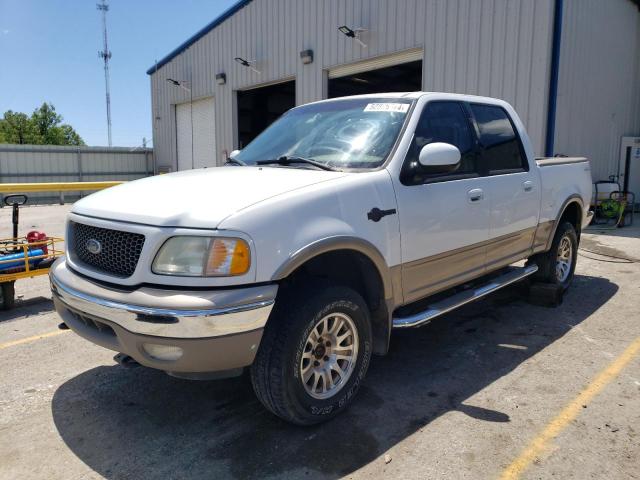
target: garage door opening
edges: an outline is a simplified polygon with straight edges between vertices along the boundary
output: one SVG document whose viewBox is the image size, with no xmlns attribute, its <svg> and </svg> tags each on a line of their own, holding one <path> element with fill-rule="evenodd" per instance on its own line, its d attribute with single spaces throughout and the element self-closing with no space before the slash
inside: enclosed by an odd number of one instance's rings
<svg viewBox="0 0 640 480">
<path fill-rule="evenodd" d="M 238 92 L 237 91 L 238 117 L 238 148 L 242 149 L 273 122 L 288 110 L 295 106 L 295 80 Z"/>
<path fill-rule="evenodd" d="M 341 76 L 333 79 L 331 73 L 328 83 L 328 97 L 332 98 L 351 95 L 368 94 L 390 92 L 421 91 L 422 87 L 422 60 L 418 60 L 410 62 Z"/>
</svg>

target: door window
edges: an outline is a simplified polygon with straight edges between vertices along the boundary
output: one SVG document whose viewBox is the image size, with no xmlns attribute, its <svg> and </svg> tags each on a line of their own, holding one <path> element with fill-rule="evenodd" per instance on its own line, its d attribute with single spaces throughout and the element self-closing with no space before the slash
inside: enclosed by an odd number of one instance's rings
<svg viewBox="0 0 640 480">
<path fill-rule="evenodd" d="M 519 138 L 508 115 L 505 110 L 498 106 L 493 105 L 471 104 L 470 107 L 479 131 L 479 140 L 482 148 L 481 165 L 483 170 L 491 174 L 509 173 L 528 170 L 528 165 L 525 159 Z"/>
<path fill-rule="evenodd" d="M 459 102 L 441 101 L 435 101 L 427 104 L 420 117 L 401 175 L 402 183 L 408 185 L 436 181 L 449 180 L 477 176 L 478 172 L 474 150 L 474 140 L 468 119 L 462 106 Z M 426 145 L 435 142 L 442 142 L 451 144 L 457 147 L 461 153 L 461 161 L 458 169 L 453 172 L 442 174 L 428 174 L 423 170 L 418 161 L 420 150 Z"/>
</svg>

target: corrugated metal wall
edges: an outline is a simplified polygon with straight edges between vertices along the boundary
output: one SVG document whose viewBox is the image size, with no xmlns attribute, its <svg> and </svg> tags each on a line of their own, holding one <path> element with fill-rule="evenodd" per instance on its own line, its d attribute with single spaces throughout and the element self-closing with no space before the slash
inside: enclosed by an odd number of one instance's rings
<svg viewBox="0 0 640 480">
<path fill-rule="evenodd" d="M 564 0 L 563 27 L 560 57 L 560 68 L 556 122 L 555 152 L 588 156 L 592 161 L 592 175 L 594 180 L 606 180 L 608 176 L 617 174 L 621 136 L 627 135 L 640 135 L 640 12 L 635 4 L 628 0 Z"/>
<path fill-rule="evenodd" d="M 427 90 L 486 95 L 503 98 L 513 104 L 527 126 L 538 154 L 543 150 L 554 0 L 255 0 L 206 35 L 151 76 L 155 154 L 158 164 L 176 167 L 175 104 L 189 101 L 187 92 L 166 82 L 166 78 L 192 81 L 194 98 L 214 96 L 216 109 L 216 139 L 218 163 L 235 147 L 235 90 L 284 79 L 296 78 L 296 104 L 302 104 L 326 97 L 326 72 L 332 67 L 418 47 L 423 49 L 423 89 Z M 362 48 L 336 30 L 343 24 L 370 29 L 364 36 L 368 48 Z M 236 55 L 256 62 L 260 75 L 234 62 Z M 311 65 L 302 65 L 298 52 L 312 48 L 316 57 Z M 226 72 L 227 85 L 216 85 L 215 73 Z"/>
<path fill-rule="evenodd" d="M 81 147 L 38 145 L 5 145 L 0 145 L 0 183 L 55 182 L 126 180 L 133 180 L 154 174 L 153 151 L 149 149 L 114 147 Z M 54 201 L 59 197 L 54 193 L 33 193 L 29 195 L 30 203 Z M 65 198 L 70 199 L 78 197 L 79 193 L 71 192 Z"/>
</svg>

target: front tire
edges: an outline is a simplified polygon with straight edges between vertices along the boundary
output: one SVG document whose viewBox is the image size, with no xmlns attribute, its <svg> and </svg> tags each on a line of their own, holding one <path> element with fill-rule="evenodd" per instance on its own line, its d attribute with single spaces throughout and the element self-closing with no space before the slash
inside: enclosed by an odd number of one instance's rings
<svg viewBox="0 0 640 480">
<path fill-rule="evenodd" d="M 558 226 L 550 250 L 544 253 L 536 255 L 529 260 L 529 263 L 536 263 L 539 269 L 534 278 L 542 282 L 556 285 L 564 291 L 568 288 L 573 278 L 577 260 L 578 244 L 577 235 L 574 226 L 568 222 L 564 222 Z"/>
<path fill-rule="evenodd" d="M 268 410 L 285 420 L 298 425 L 311 425 L 329 420 L 347 408 L 353 399 L 367 371 L 372 351 L 371 328 L 368 308 L 360 295 L 349 287 L 317 285 L 313 284 L 285 295 L 277 302 L 264 334 L 251 371 L 252 382 L 256 395 Z M 314 292 L 311 297 L 303 297 L 303 292 Z"/>
</svg>

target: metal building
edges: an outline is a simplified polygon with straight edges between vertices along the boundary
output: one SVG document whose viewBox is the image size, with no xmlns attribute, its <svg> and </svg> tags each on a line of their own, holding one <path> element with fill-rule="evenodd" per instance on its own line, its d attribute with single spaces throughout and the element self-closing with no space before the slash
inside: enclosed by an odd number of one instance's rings
<svg viewBox="0 0 640 480">
<path fill-rule="evenodd" d="M 609 175 L 624 174 L 625 149 L 621 147 L 622 136 L 640 136 L 640 0 L 242 0 L 147 70 L 151 78 L 154 146 L 158 167 L 171 170 L 222 164 L 232 149 L 241 148 L 282 113 L 293 106 L 330 97 L 360 93 L 417 90 L 478 94 L 502 98 L 514 105 L 527 127 L 538 155 L 560 153 L 591 157 L 594 179 L 606 179 Z M 631 163 L 640 189 L 640 148 L 635 149 Z M 635 145 L 632 138 L 625 145 Z"/>
</svg>

